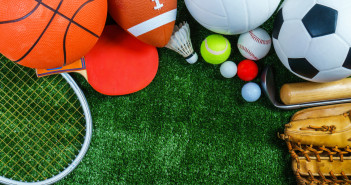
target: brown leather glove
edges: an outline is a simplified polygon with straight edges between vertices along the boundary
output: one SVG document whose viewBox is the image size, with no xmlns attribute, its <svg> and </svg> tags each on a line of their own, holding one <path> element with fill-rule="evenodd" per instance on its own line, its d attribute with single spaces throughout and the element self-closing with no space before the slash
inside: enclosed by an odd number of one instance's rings
<svg viewBox="0 0 351 185">
<path fill-rule="evenodd" d="M 278 134 L 278 136 L 286 141 L 289 151 L 292 157 L 292 167 L 299 184 L 351 184 L 351 123 L 350 119 L 351 115 L 351 103 L 348 104 L 344 104 L 310 108 L 297 112 L 292 118 L 290 123 L 286 124 L 284 134 Z"/>
</svg>

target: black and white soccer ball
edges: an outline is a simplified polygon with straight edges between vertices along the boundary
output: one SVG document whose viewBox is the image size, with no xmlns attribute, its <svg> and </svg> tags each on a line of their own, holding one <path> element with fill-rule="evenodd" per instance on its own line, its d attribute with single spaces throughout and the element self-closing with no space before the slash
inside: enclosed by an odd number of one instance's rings
<svg viewBox="0 0 351 185">
<path fill-rule="evenodd" d="M 274 24 L 273 35 L 273 42 L 276 53 L 286 68 L 287 68 L 296 75 L 308 81 L 321 82 L 328 82 L 342 79 L 351 75 L 351 0 L 285 0 L 285 1 L 278 13 Z"/>
</svg>

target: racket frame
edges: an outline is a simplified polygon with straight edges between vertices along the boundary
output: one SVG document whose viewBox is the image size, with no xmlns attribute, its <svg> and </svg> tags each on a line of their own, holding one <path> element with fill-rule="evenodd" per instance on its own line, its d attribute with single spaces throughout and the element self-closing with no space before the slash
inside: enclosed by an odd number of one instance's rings
<svg viewBox="0 0 351 185">
<path fill-rule="evenodd" d="M 92 120 L 91 113 L 89 108 L 88 103 L 82 91 L 71 76 L 69 74 L 65 73 L 61 73 L 62 76 L 74 91 L 78 98 L 82 107 L 85 116 L 86 126 L 85 131 L 86 129 L 86 133 L 84 137 L 84 141 L 82 145 L 82 147 L 79 153 L 69 166 L 64 169 L 63 171 L 56 175 L 50 178 L 43 181 L 33 182 L 23 182 L 17 181 L 0 176 L 0 183 L 4 184 L 15 185 L 45 185 L 52 184 L 62 179 L 72 172 L 78 165 L 81 161 L 85 155 L 89 147 L 92 135 Z"/>
</svg>

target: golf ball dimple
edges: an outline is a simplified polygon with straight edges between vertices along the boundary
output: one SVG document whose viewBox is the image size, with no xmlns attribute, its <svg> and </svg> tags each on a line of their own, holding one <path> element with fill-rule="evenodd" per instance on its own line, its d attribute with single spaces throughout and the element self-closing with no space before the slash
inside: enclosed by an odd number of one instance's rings
<svg viewBox="0 0 351 185">
<path fill-rule="evenodd" d="M 221 73 L 223 77 L 228 78 L 233 78 L 237 73 L 237 66 L 234 62 L 230 61 L 227 61 L 223 63 L 220 68 L 220 73 Z"/>
<path fill-rule="evenodd" d="M 250 83 L 245 84 L 242 89 L 241 92 L 243 98 L 248 102 L 254 102 L 258 100 L 260 98 L 261 94 L 261 90 L 258 84 L 252 82 L 248 82 Z"/>
</svg>

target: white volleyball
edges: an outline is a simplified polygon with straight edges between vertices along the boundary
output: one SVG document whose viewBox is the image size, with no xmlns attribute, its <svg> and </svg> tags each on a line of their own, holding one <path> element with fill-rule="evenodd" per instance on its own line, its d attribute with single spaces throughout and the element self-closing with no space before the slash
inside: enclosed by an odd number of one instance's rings
<svg viewBox="0 0 351 185">
<path fill-rule="evenodd" d="M 280 0 L 185 0 L 186 6 L 191 14 L 201 25 L 214 32 L 222 34 L 231 35 L 244 33 L 254 29 L 261 25 L 270 18 L 279 5 Z"/>
</svg>

